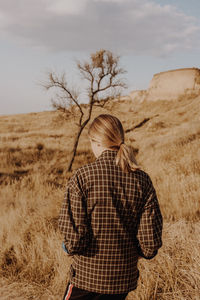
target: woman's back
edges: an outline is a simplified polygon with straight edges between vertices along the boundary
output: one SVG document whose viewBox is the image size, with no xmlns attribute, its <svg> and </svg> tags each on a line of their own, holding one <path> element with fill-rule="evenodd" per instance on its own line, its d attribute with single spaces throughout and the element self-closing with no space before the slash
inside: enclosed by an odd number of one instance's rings
<svg viewBox="0 0 200 300">
<path fill-rule="evenodd" d="M 65 235 L 67 249 L 73 257 L 73 263 L 71 267 L 71 277 L 70 282 L 79 288 L 100 293 L 114 294 L 127 292 L 136 288 L 139 274 L 137 267 L 138 256 L 142 255 L 147 258 L 153 257 L 158 249 L 162 244 L 161 238 L 162 224 L 162 219 L 154 187 L 148 174 L 141 170 L 137 170 L 125 173 L 115 162 L 117 151 L 109 150 L 104 150 L 96 161 L 79 168 L 69 182 L 59 220 L 59 226 L 61 230 Z M 69 218 L 66 218 L 66 209 L 68 212 Z"/>
</svg>

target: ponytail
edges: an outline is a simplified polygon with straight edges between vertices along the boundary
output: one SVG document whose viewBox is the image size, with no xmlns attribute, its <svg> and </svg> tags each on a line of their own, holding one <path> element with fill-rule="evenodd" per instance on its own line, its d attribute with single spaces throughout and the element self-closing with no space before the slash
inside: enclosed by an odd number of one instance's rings
<svg viewBox="0 0 200 300">
<path fill-rule="evenodd" d="M 140 169 L 140 167 L 137 162 L 134 155 L 134 151 L 132 147 L 127 145 L 123 142 L 119 145 L 119 150 L 118 150 L 116 158 L 116 165 L 120 166 L 123 171 L 126 172 L 134 171 L 138 169 Z"/>
</svg>

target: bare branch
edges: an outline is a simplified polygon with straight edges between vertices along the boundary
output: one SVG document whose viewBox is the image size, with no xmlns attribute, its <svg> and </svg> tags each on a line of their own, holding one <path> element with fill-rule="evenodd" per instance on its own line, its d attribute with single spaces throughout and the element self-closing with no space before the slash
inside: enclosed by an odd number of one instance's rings
<svg viewBox="0 0 200 300">
<path fill-rule="evenodd" d="M 94 79 L 93 76 L 93 68 L 88 62 L 82 63 L 78 61 L 77 62 L 77 67 L 79 70 L 84 80 L 85 79 L 89 81 L 93 80 Z"/>
<path fill-rule="evenodd" d="M 64 110 L 66 106 L 70 106 L 74 103 L 78 108 L 82 117 L 83 113 L 82 109 L 78 101 L 78 94 L 73 90 L 68 88 L 65 76 L 65 73 L 61 74 L 61 75 L 59 78 L 55 73 L 51 72 L 48 75 L 48 82 L 43 86 L 48 90 L 52 88 L 57 88 L 63 94 L 61 95 L 57 95 L 57 98 L 62 99 L 60 98 L 67 100 L 67 102 L 65 101 L 61 103 L 60 101 L 56 106 L 55 100 L 53 106 L 57 108 L 62 109 L 62 105 Z"/>
</svg>

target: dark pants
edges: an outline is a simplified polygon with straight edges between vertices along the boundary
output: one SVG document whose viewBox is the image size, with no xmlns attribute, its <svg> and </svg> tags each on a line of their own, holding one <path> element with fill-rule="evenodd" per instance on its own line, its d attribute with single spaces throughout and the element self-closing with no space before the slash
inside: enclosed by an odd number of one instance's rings
<svg viewBox="0 0 200 300">
<path fill-rule="evenodd" d="M 91 292 L 84 290 L 78 288 L 69 283 L 67 286 L 63 300 L 103 300 L 124 300 L 128 294 L 129 293 L 123 294 L 103 294 L 92 292 Z"/>
</svg>

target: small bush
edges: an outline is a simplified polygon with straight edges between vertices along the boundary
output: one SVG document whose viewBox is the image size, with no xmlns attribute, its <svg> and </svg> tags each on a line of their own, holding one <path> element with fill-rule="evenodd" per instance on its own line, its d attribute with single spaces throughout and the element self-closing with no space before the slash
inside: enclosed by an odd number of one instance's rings
<svg viewBox="0 0 200 300">
<path fill-rule="evenodd" d="M 41 143 L 37 143 L 36 148 L 38 151 L 42 151 L 44 149 L 44 145 Z"/>
</svg>

